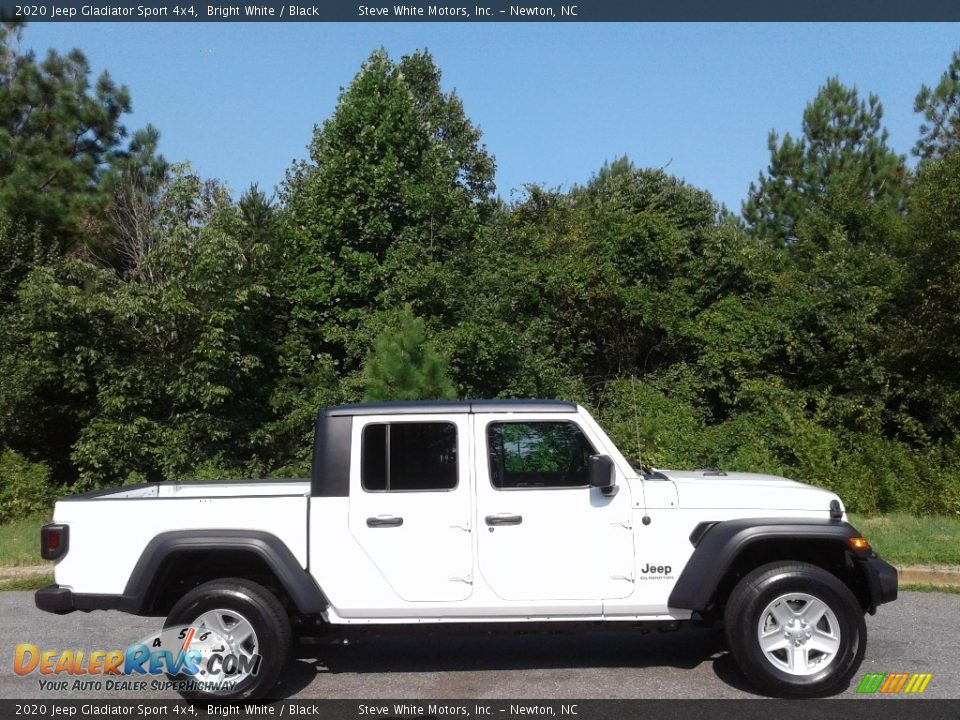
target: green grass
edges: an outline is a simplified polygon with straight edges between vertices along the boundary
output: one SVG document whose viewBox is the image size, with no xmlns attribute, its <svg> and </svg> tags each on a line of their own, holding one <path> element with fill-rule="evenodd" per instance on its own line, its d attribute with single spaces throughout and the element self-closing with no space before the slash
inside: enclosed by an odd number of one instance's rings
<svg viewBox="0 0 960 720">
<path fill-rule="evenodd" d="M 48 517 L 41 516 L 8 522 L 0 525 L 0 567 L 38 566 L 44 564 L 40 554 L 40 527 L 49 521 Z"/>
<path fill-rule="evenodd" d="M 953 516 L 916 517 L 903 513 L 893 513 L 875 517 L 870 517 L 851 514 L 850 521 L 869 541 L 872 546 L 883 559 L 898 565 L 960 565 L 960 515 Z"/>
<path fill-rule="evenodd" d="M 32 575 L 21 578 L 10 579 L 6 580 L 0 580 L 0 591 L 7 591 L 18 590 L 22 591 L 39 589 L 48 586 L 54 582 L 52 573 L 42 573 L 44 574 Z"/>
</svg>

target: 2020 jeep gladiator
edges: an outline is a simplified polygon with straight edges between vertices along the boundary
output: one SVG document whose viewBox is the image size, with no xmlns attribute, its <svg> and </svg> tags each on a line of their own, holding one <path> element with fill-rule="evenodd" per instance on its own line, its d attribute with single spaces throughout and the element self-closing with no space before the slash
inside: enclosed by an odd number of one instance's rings
<svg viewBox="0 0 960 720">
<path fill-rule="evenodd" d="M 109 609 L 166 618 L 165 628 L 188 627 L 219 645 L 195 650 L 202 656 L 229 646 L 241 660 L 219 674 L 222 684 L 183 691 L 186 696 L 252 698 L 269 696 L 290 651 L 293 632 L 320 626 L 328 632 L 355 626 L 481 624 L 490 629 L 542 624 L 573 629 L 600 622 L 618 628 L 668 626 L 699 619 L 723 622 L 730 651 L 748 678 L 766 693 L 784 696 L 824 695 L 842 690 L 860 665 L 867 645 L 864 614 L 897 597 L 897 575 L 847 521 L 842 501 L 830 492 L 779 477 L 714 471 L 645 470 L 628 462 L 584 408 L 560 401 L 398 402 L 322 409 L 317 420 L 312 473 L 310 480 L 146 484 L 79 495 L 57 502 L 53 523 L 42 529 L 42 555 L 56 561 L 55 585 L 36 592 L 37 607 L 55 613 Z"/>
</svg>

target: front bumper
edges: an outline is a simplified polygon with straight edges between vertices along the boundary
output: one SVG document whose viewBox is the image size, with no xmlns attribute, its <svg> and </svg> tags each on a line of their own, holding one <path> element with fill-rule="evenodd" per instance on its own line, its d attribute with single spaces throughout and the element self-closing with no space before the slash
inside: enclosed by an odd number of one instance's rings
<svg viewBox="0 0 960 720">
<path fill-rule="evenodd" d="M 898 574 L 896 568 L 875 555 L 861 561 L 867 581 L 871 599 L 870 611 L 875 612 L 877 606 L 896 600 L 898 595 Z"/>
</svg>

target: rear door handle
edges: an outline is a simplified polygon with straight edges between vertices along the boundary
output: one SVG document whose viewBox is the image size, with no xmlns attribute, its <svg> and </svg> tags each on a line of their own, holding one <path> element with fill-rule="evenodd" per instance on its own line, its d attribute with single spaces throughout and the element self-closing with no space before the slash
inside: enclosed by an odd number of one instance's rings
<svg viewBox="0 0 960 720">
<path fill-rule="evenodd" d="M 368 517 L 366 521 L 367 526 L 372 528 L 377 527 L 398 527 L 403 525 L 403 517 L 385 516 L 379 516 L 377 517 Z"/>
<path fill-rule="evenodd" d="M 485 521 L 488 526 L 493 526 L 516 525 L 521 524 L 523 519 L 521 515 L 489 515 L 485 517 Z"/>
</svg>

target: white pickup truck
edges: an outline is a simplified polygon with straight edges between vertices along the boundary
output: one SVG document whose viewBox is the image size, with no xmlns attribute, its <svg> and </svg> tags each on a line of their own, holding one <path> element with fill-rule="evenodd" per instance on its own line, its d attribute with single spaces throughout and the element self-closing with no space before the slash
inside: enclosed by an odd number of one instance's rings
<svg viewBox="0 0 960 720">
<path fill-rule="evenodd" d="M 820 696 L 842 690 L 860 665 L 867 645 L 864 614 L 897 597 L 897 574 L 847 522 L 841 499 L 827 491 L 774 476 L 716 471 L 645 470 L 628 462 L 584 408 L 560 401 L 467 401 L 355 405 L 323 409 L 317 421 L 312 478 L 303 481 L 151 484 L 88 493 L 57 502 L 53 522 L 41 531 L 42 556 L 56 561 L 55 585 L 36 592 L 37 607 L 55 613 L 109 609 L 166 618 L 165 628 L 192 627 L 188 638 L 214 636 L 216 647 L 194 645 L 198 664 L 226 643 L 243 661 L 209 674 L 224 682 L 181 689 L 187 697 L 254 698 L 269 696 L 290 652 L 293 633 L 346 631 L 352 626 L 486 624 L 489 629 L 580 628 L 602 622 L 624 629 L 674 626 L 692 620 L 723 622 L 731 653 L 748 678 L 769 695 Z"/>
</svg>

